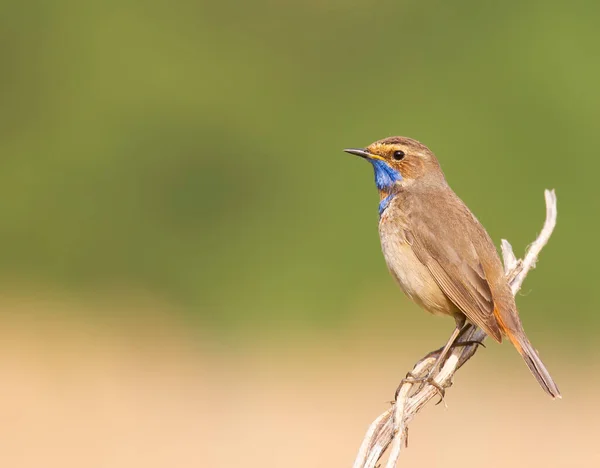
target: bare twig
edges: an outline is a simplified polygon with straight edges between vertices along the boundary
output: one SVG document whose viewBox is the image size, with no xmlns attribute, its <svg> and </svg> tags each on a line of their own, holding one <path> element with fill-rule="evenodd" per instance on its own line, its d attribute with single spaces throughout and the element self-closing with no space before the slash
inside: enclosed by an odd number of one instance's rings
<svg viewBox="0 0 600 468">
<path fill-rule="evenodd" d="M 374 468 L 390 445 L 391 449 L 386 468 L 395 468 L 402 449 L 407 444 L 408 424 L 412 419 L 438 392 L 436 388 L 428 384 L 416 384 L 408 379 L 401 384 L 392 407 L 380 415 L 370 426 L 361 445 L 353 468 Z M 554 190 L 545 190 L 546 218 L 543 228 L 536 240 L 531 244 L 522 260 L 517 259 L 509 242 L 503 239 L 501 245 L 506 277 L 509 281 L 513 295 L 517 293 L 530 269 L 534 268 L 540 251 L 547 243 L 555 227 L 557 215 L 556 198 Z M 443 388 L 451 387 L 454 373 L 475 354 L 478 345 L 472 344 L 467 346 L 454 348 L 433 380 Z M 410 373 L 416 377 L 426 376 L 435 364 L 436 351 L 418 361 Z M 482 342 L 486 336 L 484 332 L 472 325 L 460 337 L 461 341 Z"/>
</svg>

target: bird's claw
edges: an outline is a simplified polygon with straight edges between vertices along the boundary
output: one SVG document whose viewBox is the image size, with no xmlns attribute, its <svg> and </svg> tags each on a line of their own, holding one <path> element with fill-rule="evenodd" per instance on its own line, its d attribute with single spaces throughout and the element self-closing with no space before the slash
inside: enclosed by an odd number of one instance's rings
<svg viewBox="0 0 600 468">
<path fill-rule="evenodd" d="M 440 396 L 440 400 L 435 404 L 437 405 L 443 401 L 445 396 L 445 389 L 432 378 L 434 377 L 430 374 L 425 377 L 418 377 L 414 376 L 411 372 L 408 372 L 405 378 L 402 380 L 395 393 L 394 401 L 396 401 L 399 393 L 403 384 L 408 383 L 414 384 L 417 383 L 428 384 L 435 388 L 437 392 Z"/>
<path fill-rule="evenodd" d="M 482 341 L 476 340 L 465 340 L 467 341 L 462 341 L 456 342 L 452 345 L 453 349 L 455 347 L 461 347 L 465 346 L 476 345 L 486 348 L 486 346 Z"/>
<path fill-rule="evenodd" d="M 462 347 L 473 345 L 477 345 L 486 348 L 486 345 L 482 341 L 474 340 L 467 340 L 465 341 L 459 341 L 452 344 L 451 348 Z M 440 348 L 427 354 L 424 358 L 425 359 L 438 358 L 444 348 Z"/>
</svg>

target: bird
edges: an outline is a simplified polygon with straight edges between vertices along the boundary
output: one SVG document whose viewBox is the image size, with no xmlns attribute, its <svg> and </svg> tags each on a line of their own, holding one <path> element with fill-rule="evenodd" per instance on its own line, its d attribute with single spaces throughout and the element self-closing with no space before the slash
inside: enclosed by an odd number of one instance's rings
<svg viewBox="0 0 600 468">
<path fill-rule="evenodd" d="M 427 146 L 412 138 L 396 136 L 379 140 L 364 148 L 350 148 L 343 151 L 364 158 L 373 166 L 376 186 L 379 193 L 379 233 L 382 250 L 388 269 L 405 294 L 425 310 L 435 315 L 450 316 L 455 319 L 455 328 L 427 380 L 432 383 L 432 374 L 456 343 L 457 338 L 469 323 L 481 328 L 485 333 L 500 344 L 505 336 L 513 344 L 544 391 L 553 398 L 561 398 L 561 393 L 524 331 L 502 263 L 492 240 L 486 230 L 466 205 L 449 186 L 436 156 Z"/>
</svg>

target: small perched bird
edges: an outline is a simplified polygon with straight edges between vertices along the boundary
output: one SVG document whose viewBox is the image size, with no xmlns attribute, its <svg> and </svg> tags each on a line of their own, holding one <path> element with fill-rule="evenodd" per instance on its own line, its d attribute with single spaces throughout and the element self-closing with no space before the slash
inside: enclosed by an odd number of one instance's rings
<svg viewBox="0 0 600 468">
<path fill-rule="evenodd" d="M 344 150 L 348 153 L 362 157 L 371 163 L 374 169 L 376 185 L 380 195 L 379 212 L 379 232 L 383 253 L 389 270 L 407 296 L 432 314 L 453 316 L 457 326 L 438 359 L 438 366 L 452 347 L 467 321 L 477 326 L 499 343 L 504 335 L 511 341 L 542 388 L 553 398 L 561 397 L 559 390 L 525 333 L 517 312 L 515 301 L 503 270 L 503 266 L 491 238 L 477 219 L 449 186 L 434 154 L 422 143 L 406 137 L 390 137 L 373 143 L 365 148 Z"/>
</svg>

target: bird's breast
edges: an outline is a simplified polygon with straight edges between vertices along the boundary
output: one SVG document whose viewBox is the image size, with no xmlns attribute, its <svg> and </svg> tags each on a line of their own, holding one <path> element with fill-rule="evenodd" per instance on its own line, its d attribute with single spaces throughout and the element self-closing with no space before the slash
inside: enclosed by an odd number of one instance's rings
<svg viewBox="0 0 600 468">
<path fill-rule="evenodd" d="M 379 228 L 380 238 L 383 254 L 389 270 L 407 296 L 430 313 L 444 315 L 454 315 L 459 311 L 442 291 L 435 281 L 429 270 L 416 256 L 406 237 L 406 232 L 410 229 L 405 218 L 392 210 L 386 210 L 380 219 Z"/>
</svg>

